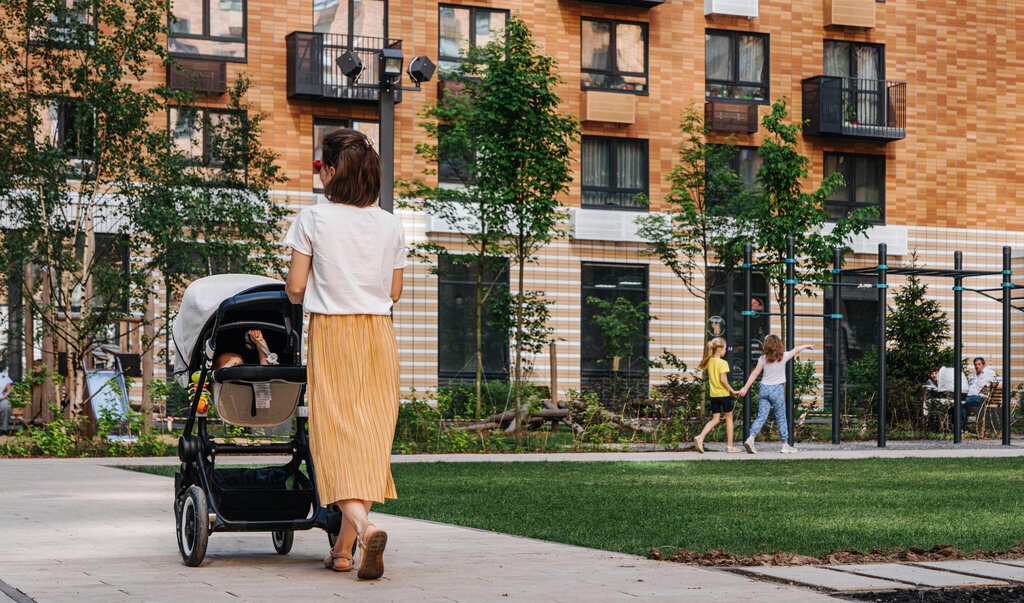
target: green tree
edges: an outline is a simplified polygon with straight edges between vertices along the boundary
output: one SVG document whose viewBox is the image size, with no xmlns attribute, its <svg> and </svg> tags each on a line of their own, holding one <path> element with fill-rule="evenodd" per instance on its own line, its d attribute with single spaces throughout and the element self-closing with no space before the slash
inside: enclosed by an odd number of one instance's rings
<svg viewBox="0 0 1024 603">
<path fill-rule="evenodd" d="M 708 143 L 708 129 L 704 121 L 703 109 L 692 102 L 683 112 L 680 128 L 684 139 L 678 150 L 677 161 L 666 178 L 672 186 L 664 201 L 669 210 L 642 216 L 637 219 L 638 233 L 646 243 L 644 254 L 658 259 L 673 272 L 691 294 L 704 302 L 704 325 L 709 317 L 708 294 L 724 286 L 731 272 L 742 258 L 742 239 L 738 236 L 732 216 L 740 213 L 744 201 L 748 196 L 743 183 L 729 165 L 736 151 L 731 138 L 720 144 Z"/>
<path fill-rule="evenodd" d="M 886 337 L 891 347 L 886 353 L 887 378 L 913 384 L 923 380 L 932 366 L 953 366 L 952 349 L 945 347 L 949 334 L 948 317 L 937 300 L 927 298 L 927 287 L 915 274 L 907 275 L 907 281 L 893 297 L 894 303 L 886 317 Z M 916 252 L 911 255 L 910 267 L 918 265 Z"/>
<path fill-rule="evenodd" d="M 754 245 L 756 262 L 774 262 L 761 269 L 774 288 L 779 311 L 786 312 L 785 284 L 786 274 L 786 237 L 794 236 L 799 265 L 796 275 L 798 281 L 825 281 L 833 259 L 833 247 L 843 247 L 848 253 L 850 239 L 870 228 L 870 219 L 878 213 L 873 209 L 855 211 L 850 217 L 836 220 L 828 233 L 823 228 L 831 218 L 825 208 L 825 201 L 835 190 L 845 184 L 841 174 L 836 173 L 826 177 L 816 189 L 805 193 L 803 181 L 808 177 L 809 159 L 798 152 L 797 147 L 800 125 L 787 123 L 787 103 L 784 97 L 774 103 L 761 122 L 767 133 L 758 152 L 764 162 L 758 172 L 759 193 L 748 196 L 736 217 L 738 229 Z M 798 287 L 798 294 L 813 295 L 816 287 Z M 786 338 L 783 324 L 782 337 Z"/>
<path fill-rule="evenodd" d="M 468 253 L 460 253 L 432 240 L 412 244 L 412 255 L 431 264 L 431 273 L 441 276 L 444 264 L 468 266 L 476 280 L 475 311 L 475 391 L 474 418 L 479 419 L 481 411 L 483 371 L 483 336 L 485 308 L 500 302 L 497 297 L 507 294 L 507 289 L 496 285 L 509 264 L 504 256 L 509 231 L 506 208 L 497 196 L 477 185 L 482 170 L 486 169 L 489 157 L 481 152 L 481 132 L 474 129 L 488 117 L 477 113 L 493 110 L 483 97 L 481 78 L 467 73 L 467 68 L 474 73 L 477 68 L 473 62 L 464 62 L 443 75 L 450 87 L 462 87 L 458 93 L 447 92 L 435 102 L 427 104 L 421 115 L 425 119 L 420 124 L 434 141 L 416 144 L 416 153 L 426 161 L 425 176 L 439 176 L 443 165 L 446 174 L 460 183 L 454 186 L 450 183 L 428 184 L 421 179 L 401 180 L 402 195 L 413 200 L 399 203 L 428 214 L 445 222 L 461 236 Z M 489 272 L 495 276 L 486 286 L 484 278 Z"/>
<path fill-rule="evenodd" d="M 495 204 L 494 217 L 504 221 L 504 251 L 517 271 L 512 303 L 515 395 L 517 412 L 517 428 L 521 428 L 522 384 L 527 353 L 543 344 L 546 328 L 537 328 L 546 318 L 546 313 L 536 313 L 537 307 L 549 305 L 542 293 L 526 290 L 524 274 L 526 265 L 535 261 L 536 252 L 558 235 L 558 227 L 563 215 L 559 197 L 567 193 L 572 177 L 571 163 L 572 143 L 578 140 L 580 127 L 576 118 L 560 113 L 557 88 L 561 83 L 555 59 L 540 53 L 526 24 L 518 16 L 511 16 L 501 39 L 470 50 L 461 71 L 465 76 L 477 81 L 463 91 L 473 108 L 461 118 L 474 140 L 471 150 L 476 156 L 472 170 L 474 193 Z"/>
</svg>

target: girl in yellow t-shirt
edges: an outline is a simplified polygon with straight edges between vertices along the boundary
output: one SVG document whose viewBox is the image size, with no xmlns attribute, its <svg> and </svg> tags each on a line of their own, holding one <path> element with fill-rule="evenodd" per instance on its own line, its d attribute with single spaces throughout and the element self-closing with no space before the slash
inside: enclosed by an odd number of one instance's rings
<svg viewBox="0 0 1024 603">
<path fill-rule="evenodd" d="M 710 406 L 712 417 L 702 430 L 701 434 L 694 439 L 696 449 L 701 453 L 705 452 L 703 445 L 704 439 L 710 431 L 718 425 L 722 414 L 725 414 L 727 443 L 727 453 L 738 453 L 740 449 L 733 447 L 733 437 L 734 433 L 733 416 L 734 403 L 732 397 L 739 394 L 731 386 L 728 380 L 728 374 L 730 370 L 728 363 L 722 358 L 726 351 L 726 343 L 723 338 L 717 337 L 712 339 L 707 343 L 704 355 L 698 367 L 705 372 L 705 377 L 709 384 L 710 396 Z"/>
</svg>

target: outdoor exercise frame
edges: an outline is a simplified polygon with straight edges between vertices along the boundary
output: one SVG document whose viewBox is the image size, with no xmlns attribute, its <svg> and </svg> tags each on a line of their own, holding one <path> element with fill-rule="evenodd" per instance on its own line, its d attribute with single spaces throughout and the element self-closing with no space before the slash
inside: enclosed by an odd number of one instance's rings
<svg viewBox="0 0 1024 603">
<path fill-rule="evenodd" d="M 1002 413 L 1002 445 L 1010 445 L 1010 424 L 1011 370 L 1010 349 L 1011 324 L 1010 309 L 1024 311 L 1024 304 L 1013 306 L 1012 291 L 1019 288 L 1012 283 L 1011 247 L 1002 247 L 1002 271 L 964 270 L 962 251 L 954 251 L 954 269 L 941 269 L 910 267 L 888 267 L 887 262 L 887 244 L 878 244 L 877 265 L 872 267 L 843 269 L 843 249 L 838 247 L 833 250 L 832 280 L 827 282 L 796 280 L 796 261 L 794 237 L 787 237 L 786 257 L 780 262 L 753 263 L 753 245 L 744 245 L 744 308 L 743 312 L 744 374 L 751 374 L 751 317 L 756 316 L 781 316 L 785 318 L 786 350 L 795 348 L 795 320 L 797 316 L 832 320 L 833 328 L 831 412 L 832 416 L 832 444 L 840 445 L 840 353 L 839 334 L 843 316 L 840 312 L 842 286 L 862 287 L 857 283 L 843 283 L 843 276 L 875 277 L 879 308 L 877 347 L 878 355 L 877 446 L 886 446 L 886 324 L 888 275 L 910 275 L 953 279 L 954 303 L 953 345 L 955 362 L 959 366 L 962 355 L 962 291 L 972 291 L 1002 303 L 1002 356 L 1003 362 Z M 752 275 L 755 268 L 782 263 L 786 265 L 785 291 L 786 313 L 753 311 L 751 307 Z M 831 287 L 833 314 L 796 314 L 795 309 L 795 293 L 797 284 Z M 788 444 L 794 445 L 794 365 L 791 361 L 786 367 L 786 420 L 789 427 Z M 954 406 L 953 419 L 954 445 L 962 441 L 961 380 L 954 378 Z M 984 289 L 971 289 L 963 286 L 964 278 L 1002 276 L 1000 287 Z M 749 437 L 751 418 L 751 395 L 748 390 L 743 402 L 743 438 Z"/>
</svg>

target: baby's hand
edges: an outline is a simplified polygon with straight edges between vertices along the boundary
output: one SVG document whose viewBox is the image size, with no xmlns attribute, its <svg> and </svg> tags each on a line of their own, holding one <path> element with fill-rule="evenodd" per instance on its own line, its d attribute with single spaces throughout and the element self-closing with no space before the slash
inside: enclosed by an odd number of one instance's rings
<svg viewBox="0 0 1024 603">
<path fill-rule="evenodd" d="M 254 342 L 261 343 L 265 343 L 265 339 L 261 330 L 248 330 L 248 335 L 252 338 Z"/>
</svg>

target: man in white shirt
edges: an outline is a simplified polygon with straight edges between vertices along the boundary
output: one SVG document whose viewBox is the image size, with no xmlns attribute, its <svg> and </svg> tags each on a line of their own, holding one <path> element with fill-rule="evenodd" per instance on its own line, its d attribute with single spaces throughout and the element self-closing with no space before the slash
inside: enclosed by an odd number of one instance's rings
<svg viewBox="0 0 1024 603">
<path fill-rule="evenodd" d="M 12 412 L 12 407 L 8 399 L 11 393 L 13 383 L 6 371 L 0 372 L 0 435 L 7 435 L 10 430 L 10 420 Z"/>
<path fill-rule="evenodd" d="M 987 396 L 983 394 L 984 388 L 998 381 L 998 378 L 992 369 L 986 367 L 985 360 L 981 357 L 976 357 L 974 360 L 975 371 L 968 376 L 968 388 L 967 395 L 962 408 L 962 418 L 966 420 L 967 408 L 979 408 L 984 402 Z"/>
</svg>

